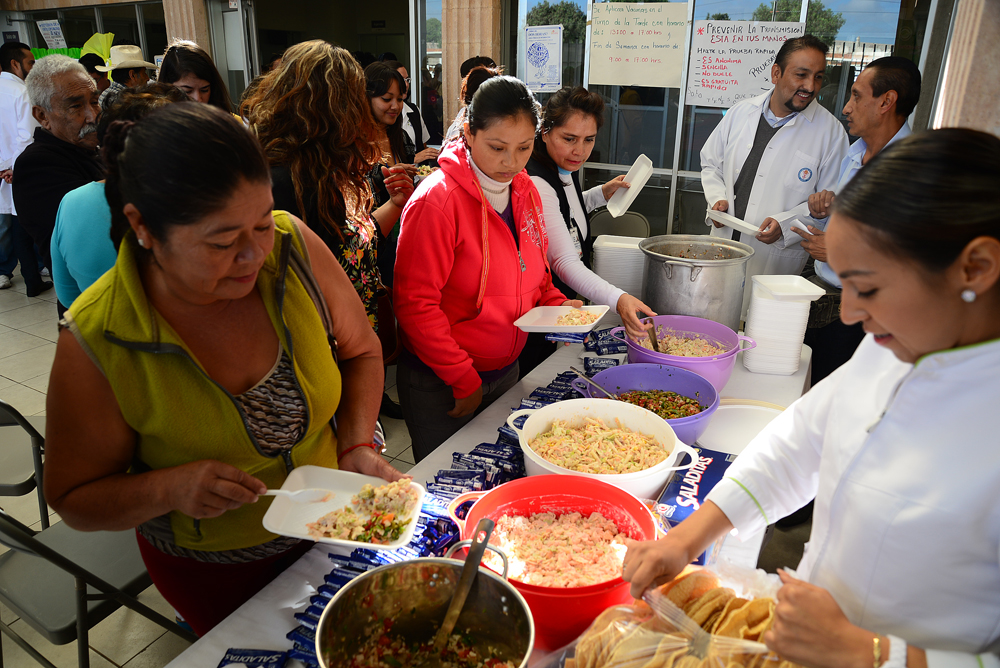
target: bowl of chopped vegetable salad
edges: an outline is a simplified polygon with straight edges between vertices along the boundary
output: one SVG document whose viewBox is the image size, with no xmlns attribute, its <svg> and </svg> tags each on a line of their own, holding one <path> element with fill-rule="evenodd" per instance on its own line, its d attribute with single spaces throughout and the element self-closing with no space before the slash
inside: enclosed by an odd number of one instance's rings
<svg viewBox="0 0 1000 668">
<path fill-rule="evenodd" d="M 577 475 L 595 478 L 620 488 L 639 498 L 655 498 L 673 472 L 690 468 L 698 461 L 697 453 L 688 445 L 678 440 L 673 430 L 665 420 L 645 408 L 616 400 L 591 398 L 561 401 L 539 409 L 526 409 L 515 411 L 508 417 L 508 424 L 517 431 L 524 455 L 527 476 L 550 474 Z M 528 415 L 520 429 L 514 422 L 523 415 Z"/>
<path fill-rule="evenodd" d="M 692 445 L 705 431 L 719 404 L 718 392 L 709 380 L 692 371 L 674 366 L 662 364 L 641 363 L 621 365 L 604 370 L 595 375 L 593 381 L 618 396 L 620 400 L 637 405 L 652 411 L 667 421 L 680 441 Z M 591 393 L 591 386 L 582 379 L 574 379 L 573 386 L 586 397 L 600 397 L 596 390 Z"/>
</svg>

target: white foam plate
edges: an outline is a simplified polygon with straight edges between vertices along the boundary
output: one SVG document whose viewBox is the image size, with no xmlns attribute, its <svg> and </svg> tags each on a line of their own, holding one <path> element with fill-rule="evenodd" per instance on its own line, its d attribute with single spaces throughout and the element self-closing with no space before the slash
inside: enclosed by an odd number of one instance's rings
<svg viewBox="0 0 1000 668">
<path fill-rule="evenodd" d="M 645 154 L 641 154 L 636 160 L 625 177 L 625 181 L 630 184 L 629 188 L 619 188 L 608 202 L 607 208 L 613 217 L 618 217 L 627 211 L 654 171 L 652 162 Z"/>
<path fill-rule="evenodd" d="M 721 405 L 716 411 L 707 429 L 697 440 L 696 444 L 715 451 L 738 455 L 760 431 L 782 412 L 776 409 L 757 405 L 735 405 Z"/>
<path fill-rule="evenodd" d="M 769 297 L 779 301 L 813 301 L 826 294 L 825 290 L 802 277 L 797 275 L 758 275 L 752 277 L 754 289 L 758 287 L 762 290 L 761 297 Z"/>
<path fill-rule="evenodd" d="M 280 489 L 291 491 L 313 488 L 329 490 L 334 495 L 326 501 L 311 503 L 296 503 L 284 497 L 274 497 L 262 521 L 264 528 L 276 534 L 318 542 L 354 548 L 363 548 L 379 550 L 390 550 L 405 546 L 412 540 L 416 525 L 415 519 L 420 511 L 425 489 L 420 484 L 410 482 L 419 492 L 419 499 L 411 516 L 411 520 L 401 536 L 394 543 L 379 545 L 365 542 L 328 538 L 313 538 L 309 533 L 306 525 L 317 520 L 327 514 L 351 504 L 351 499 L 366 484 L 377 486 L 388 484 L 383 479 L 351 472 L 310 465 L 293 468 Z"/>
<path fill-rule="evenodd" d="M 555 323 L 560 316 L 570 313 L 576 307 L 566 306 L 544 306 L 536 307 L 530 310 L 512 324 L 527 333 L 540 332 L 546 333 L 550 332 L 585 333 L 594 329 L 610 307 L 606 305 L 581 306 L 579 309 L 597 314 L 597 320 L 588 325 L 560 326 Z"/>
<path fill-rule="evenodd" d="M 754 226 L 743 221 L 725 212 L 713 210 L 709 208 L 706 212 L 707 217 L 726 226 L 739 231 L 743 233 L 755 236 L 760 233 L 759 226 Z"/>
</svg>

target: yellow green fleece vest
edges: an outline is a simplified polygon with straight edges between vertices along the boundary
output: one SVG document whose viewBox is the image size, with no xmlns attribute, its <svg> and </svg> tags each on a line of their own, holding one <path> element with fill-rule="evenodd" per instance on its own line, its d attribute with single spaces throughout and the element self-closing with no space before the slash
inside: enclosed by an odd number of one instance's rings
<svg viewBox="0 0 1000 668">
<path fill-rule="evenodd" d="M 293 363 L 295 375 L 307 408 L 307 429 L 301 441 L 281 456 L 265 456 L 249 433 L 243 412 L 235 398 L 212 380 L 164 318 L 152 308 L 144 292 L 133 252 L 128 243 L 122 243 L 116 265 L 81 295 L 66 313 L 66 319 L 77 340 L 109 381 L 126 422 L 137 434 L 133 472 L 170 467 L 204 459 L 222 460 L 258 478 L 270 488 L 279 488 L 292 468 L 305 464 L 337 467 L 336 437 L 330 423 L 340 400 L 341 380 L 324 324 L 303 281 L 293 268 L 298 263 L 309 267 L 308 252 L 297 228 L 285 212 L 275 212 L 275 246 L 259 273 L 256 283 L 282 347 Z M 208 551 L 230 550 L 259 545 L 277 537 L 262 527 L 262 518 L 272 499 L 267 497 L 214 518 L 199 521 L 174 510 L 170 516 L 175 543 L 184 548 Z"/>
</svg>

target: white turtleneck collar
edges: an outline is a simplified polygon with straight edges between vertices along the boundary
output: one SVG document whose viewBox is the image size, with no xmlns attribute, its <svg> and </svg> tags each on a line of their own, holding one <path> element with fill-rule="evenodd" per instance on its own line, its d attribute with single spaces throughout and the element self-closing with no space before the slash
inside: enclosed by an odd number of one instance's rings
<svg viewBox="0 0 1000 668">
<path fill-rule="evenodd" d="M 476 164 L 472 158 L 471 151 L 466 147 L 466 151 L 469 162 L 481 186 L 487 201 L 501 215 L 510 203 L 510 188 L 511 182 L 504 183 L 495 180 L 486 175 Z"/>
</svg>

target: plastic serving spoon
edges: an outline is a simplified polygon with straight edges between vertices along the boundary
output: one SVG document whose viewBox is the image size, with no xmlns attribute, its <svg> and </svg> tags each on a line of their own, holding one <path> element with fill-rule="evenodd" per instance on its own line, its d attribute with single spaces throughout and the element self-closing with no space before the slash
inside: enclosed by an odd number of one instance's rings
<svg viewBox="0 0 1000 668">
<path fill-rule="evenodd" d="M 598 384 L 585 374 L 575 367 L 570 366 L 569 369 L 575 373 L 593 387 L 597 389 L 609 398 L 611 399 L 618 400 L 618 397 Z"/>
<path fill-rule="evenodd" d="M 291 501 L 297 503 L 310 503 L 324 501 L 334 496 L 334 493 L 326 489 L 304 489 L 296 491 L 290 491 L 278 489 L 268 489 L 262 496 L 286 497 Z"/>
<path fill-rule="evenodd" d="M 495 525 L 494 521 L 484 517 L 478 523 L 466 558 L 462 572 L 443 622 L 434 639 L 434 647 L 436 652 L 443 650 L 454 629 L 471 588 L 478 573 L 479 567 Z"/>
</svg>

